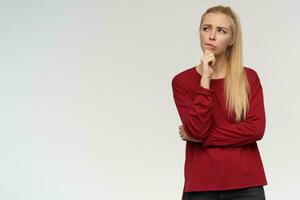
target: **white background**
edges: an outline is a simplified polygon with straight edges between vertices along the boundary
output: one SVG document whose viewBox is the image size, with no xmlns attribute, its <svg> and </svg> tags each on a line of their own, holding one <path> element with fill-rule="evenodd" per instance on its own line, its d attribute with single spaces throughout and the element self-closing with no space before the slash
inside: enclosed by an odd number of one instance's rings
<svg viewBox="0 0 300 200">
<path fill-rule="evenodd" d="M 300 10 L 300 1 L 211 1 L 153 0 L 149 1 L 137 0 L 118 1 L 108 0 L 47 0 L 10 1 L 0 0 L 1 39 L 0 51 L 0 200 L 82 200 L 86 199 L 129 200 L 180 199 L 183 186 L 183 174 L 185 142 L 181 141 L 178 132 L 180 121 L 172 96 L 171 81 L 174 75 L 198 63 L 202 55 L 197 32 L 201 15 L 208 7 L 220 4 L 231 6 L 241 18 L 244 43 L 244 64 L 256 70 L 260 77 L 264 91 L 267 120 L 267 128 L 263 139 L 258 142 L 269 185 L 265 186 L 266 197 L 273 200 L 294 199 L 299 197 L 300 173 L 298 169 L 300 164 L 299 147 L 299 94 Z"/>
</svg>

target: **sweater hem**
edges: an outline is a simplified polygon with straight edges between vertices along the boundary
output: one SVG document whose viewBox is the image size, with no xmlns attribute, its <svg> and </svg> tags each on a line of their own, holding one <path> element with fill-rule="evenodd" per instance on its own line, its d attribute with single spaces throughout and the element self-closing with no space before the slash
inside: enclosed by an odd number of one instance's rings
<svg viewBox="0 0 300 200">
<path fill-rule="evenodd" d="M 232 190 L 245 188 L 259 186 L 264 186 L 269 184 L 266 182 L 262 182 L 260 183 L 253 184 L 234 186 L 228 187 L 216 188 L 218 187 L 212 188 L 203 188 L 193 189 L 189 189 L 185 187 L 184 188 L 184 192 L 194 192 L 199 191 L 197 192 L 206 191 L 219 191 Z"/>
</svg>

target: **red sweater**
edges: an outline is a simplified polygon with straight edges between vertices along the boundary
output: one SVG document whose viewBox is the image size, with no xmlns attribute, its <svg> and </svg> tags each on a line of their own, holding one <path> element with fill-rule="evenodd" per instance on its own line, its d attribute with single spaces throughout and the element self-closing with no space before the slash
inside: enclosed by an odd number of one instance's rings
<svg viewBox="0 0 300 200">
<path fill-rule="evenodd" d="M 263 90 L 257 73 L 252 68 L 244 67 L 250 87 L 249 104 L 249 108 L 246 119 L 238 123 L 234 121 L 235 114 L 228 118 L 227 108 L 225 110 L 224 87 L 224 79 L 212 79 L 210 82 L 210 90 L 200 86 L 201 75 L 196 70 L 195 66 L 177 74 L 172 80 L 173 97 L 182 123 L 187 134 L 196 139 L 203 140 L 199 143 L 186 141 L 186 152 L 184 172 L 185 181 L 183 192 L 196 191 L 206 191 L 223 190 L 243 188 L 247 187 L 267 185 L 264 169 L 256 141 L 261 140 L 264 134 L 265 128 L 265 115 L 263 95 Z"/>
</svg>

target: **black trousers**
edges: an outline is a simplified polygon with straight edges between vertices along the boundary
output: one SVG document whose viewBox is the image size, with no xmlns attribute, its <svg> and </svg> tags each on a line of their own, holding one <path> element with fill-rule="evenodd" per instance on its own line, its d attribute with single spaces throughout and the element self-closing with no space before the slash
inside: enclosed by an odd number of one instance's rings
<svg viewBox="0 0 300 200">
<path fill-rule="evenodd" d="M 183 200 L 265 200 L 265 194 L 263 186 L 256 186 L 254 187 L 253 187 L 238 189 L 219 191 L 209 191 L 185 192 L 183 196 Z"/>
</svg>

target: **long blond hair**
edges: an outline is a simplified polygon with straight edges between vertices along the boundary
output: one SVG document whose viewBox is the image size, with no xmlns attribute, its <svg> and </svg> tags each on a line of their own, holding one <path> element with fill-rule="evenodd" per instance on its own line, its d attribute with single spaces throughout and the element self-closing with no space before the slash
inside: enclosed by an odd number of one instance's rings
<svg viewBox="0 0 300 200">
<path fill-rule="evenodd" d="M 232 35 L 233 44 L 227 47 L 226 53 L 227 63 L 225 80 L 224 81 L 224 93 L 226 100 L 226 107 L 228 111 L 229 116 L 235 113 L 235 119 L 238 123 L 243 119 L 245 119 L 249 106 L 248 94 L 250 93 L 249 85 L 246 74 L 244 70 L 243 63 L 242 38 L 241 26 L 240 23 L 239 18 L 235 12 L 229 7 L 219 5 L 207 9 L 205 13 L 202 15 L 199 30 L 200 31 L 201 25 L 203 21 L 205 14 L 210 13 L 221 13 L 225 14 L 231 18 L 233 23 L 230 27 Z"/>
</svg>

